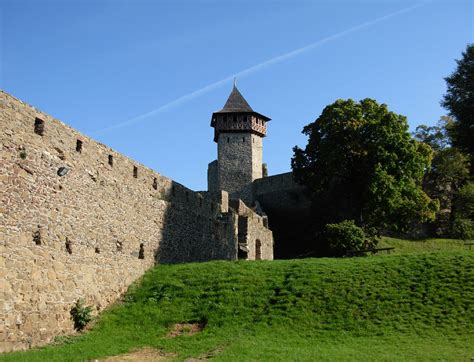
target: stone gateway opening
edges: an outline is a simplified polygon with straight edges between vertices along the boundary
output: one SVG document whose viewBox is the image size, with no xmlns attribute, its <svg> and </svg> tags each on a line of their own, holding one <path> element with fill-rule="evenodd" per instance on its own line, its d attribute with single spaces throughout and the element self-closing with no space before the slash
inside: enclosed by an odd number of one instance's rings
<svg viewBox="0 0 474 362">
<path fill-rule="evenodd" d="M 248 250 L 247 246 L 243 244 L 239 244 L 238 247 L 238 260 L 247 260 L 248 258 Z"/>
</svg>

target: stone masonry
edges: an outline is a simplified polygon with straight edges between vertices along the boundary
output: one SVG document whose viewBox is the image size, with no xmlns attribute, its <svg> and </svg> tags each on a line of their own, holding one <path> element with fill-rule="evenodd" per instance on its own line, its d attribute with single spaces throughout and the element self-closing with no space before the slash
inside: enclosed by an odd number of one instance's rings
<svg viewBox="0 0 474 362">
<path fill-rule="evenodd" d="M 235 198 L 240 198 L 250 204 L 253 202 L 251 185 L 254 180 L 262 177 L 262 137 L 254 134 L 238 133 L 220 133 L 218 140 L 218 167 L 219 181 L 221 189 L 228 191 L 231 196 Z"/>
<path fill-rule="evenodd" d="M 210 192 L 227 191 L 232 198 L 241 198 L 247 205 L 252 206 L 254 202 L 252 190 L 252 181 L 262 178 L 263 174 L 262 154 L 263 150 L 263 138 L 266 134 L 267 124 L 269 118 L 254 111 L 234 85 L 231 93 L 223 108 L 212 115 L 211 125 L 214 129 L 214 140 L 218 146 L 218 158 L 208 165 L 208 188 Z"/>
<path fill-rule="evenodd" d="M 244 201 L 246 207 L 250 207 L 261 215 L 265 217 L 265 224 L 273 231 L 274 245 L 271 254 L 279 258 L 291 258 L 298 257 L 307 253 L 308 246 L 313 242 L 311 234 L 307 232 L 311 227 L 312 223 L 311 210 L 311 202 L 305 187 L 296 183 L 291 172 L 277 175 L 269 176 L 266 165 L 262 163 L 263 145 L 263 139 L 266 135 L 269 118 L 253 110 L 234 84 L 233 88 L 223 108 L 212 115 L 211 125 L 214 129 L 214 140 L 217 144 L 217 159 L 208 164 L 208 189 L 211 194 L 227 191 L 232 199 L 240 199 Z M 239 247 L 239 252 L 241 257 L 257 258 L 257 245 L 251 245 L 247 252 L 246 248 Z M 247 228 L 243 220 L 239 220 L 239 231 L 241 236 Z M 258 239 L 262 243 L 256 236 L 250 236 L 250 243 L 254 243 Z M 241 209 L 238 203 L 231 203 L 235 209 Z"/>
<path fill-rule="evenodd" d="M 241 201 L 229 197 L 225 190 L 208 193 L 195 192 L 86 137 L 63 123 L 7 94 L 0 91 L 0 341 L 0 352 L 22 349 L 50 342 L 55 336 L 74 332 L 69 310 L 79 298 L 99 311 L 117 300 L 148 268 L 160 263 L 203 261 L 218 259 L 273 259 L 273 238 L 266 218 L 257 214 Z"/>
</svg>

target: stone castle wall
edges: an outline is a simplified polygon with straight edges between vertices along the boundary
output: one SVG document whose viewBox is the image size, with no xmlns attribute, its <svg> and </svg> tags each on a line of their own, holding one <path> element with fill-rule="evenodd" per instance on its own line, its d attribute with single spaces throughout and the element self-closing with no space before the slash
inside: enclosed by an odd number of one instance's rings
<svg viewBox="0 0 474 362">
<path fill-rule="evenodd" d="M 276 258 L 293 258 L 298 257 L 306 253 L 314 241 L 311 234 L 307 232 L 311 227 L 312 223 L 311 212 L 311 201 L 304 187 L 296 183 L 293 179 L 293 174 L 290 172 L 262 178 L 254 181 L 253 186 L 254 199 L 259 203 L 261 207 L 268 216 L 269 220 L 269 226 L 273 233 L 275 245 L 274 252 Z"/>
<path fill-rule="evenodd" d="M 230 199 L 230 205 L 238 214 L 238 236 L 240 257 L 251 260 L 273 260 L 273 233 L 268 227 L 268 218 L 257 214 L 251 209 L 245 205 L 246 204 L 239 199 Z"/>
<path fill-rule="evenodd" d="M 254 134 L 237 132 L 233 133 L 220 132 L 218 140 L 217 182 L 219 184 L 218 189 L 228 191 L 230 196 L 236 198 L 238 197 L 248 204 L 253 204 L 251 183 L 256 179 L 262 177 L 262 137 Z M 210 167 L 210 175 L 217 175 L 211 168 L 215 166 L 211 162 Z M 212 188 L 212 179 L 209 185 Z"/>
<path fill-rule="evenodd" d="M 80 298 L 100 311 L 121 296 L 130 284 L 156 263 L 236 259 L 238 240 L 238 215 L 229 209 L 224 192 L 212 198 L 193 191 L 129 159 L 107 147 L 88 138 L 64 124 L 1 91 L 0 96 L 0 278 L 0 352 L 25 348 L 49 342 L 55 335 L 73 332 L 73 324 L 70 318 L 71 307 Z"/>
<path fill-rule="evenodd" d="M 292 172 L 270 176 L 255 180 L 252 185 L 254 199 L 260 203 L 265 212 L 268 210 L 296 210 L 300 213 L 310 208 L 311 204 L 310 200 L 305 190 L 305 187 L 299 184 L 294 181 Z"/>
<path fill-rule="evenodd" d="M 208 191 L 211 193 L 215 193 L 219 192 L 218 170 L 218 162 L 219 161 L 215 160 L 208 164 L 207 176 L 208 186 Z"/>
<path fill-rule="evenodd" d="M 294 181 L 292 172 L 284 173 L 265 177 L 254 181 L 253 186 L 254 193 L 256 197 L 260 195 L 266 194 L 274 192 L 279 192 L 292 189 L 297 190 L 302 190 L 305 188 Z"/>
</svg>

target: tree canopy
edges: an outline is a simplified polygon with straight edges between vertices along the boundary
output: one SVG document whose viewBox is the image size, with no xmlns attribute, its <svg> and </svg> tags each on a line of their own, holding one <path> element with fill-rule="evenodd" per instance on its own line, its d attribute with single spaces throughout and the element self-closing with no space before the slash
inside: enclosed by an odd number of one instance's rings
<svg viewBox="0 0 474 362">
<path fill-rule="evenodd" d="M 450 117 L 443 116 L 436 126 L 431 126 L 421 125 L 417 127 L 413 137 L 418 140 L 429 145 L 434 150 L 434 156 L 431 164 L 431 168 L 426 174 L 424 178 L 423 185 L 424 190 L 431 198 L 439 200 L 440 204 L 440 209 L 437 215 L 432 231 L 438 236 L 452 236 L 453 216 L 453 202 L 459 189 L 468 181 L 469 175 L 469 158 L 458 150 L 457 148 L 451 147 L 451 142 L 448 131 L 455 121 Z"/>
<path fill-rule="evenodd" d="M 452 117 L 446 116 L 442 116 L 435 126 L 420 125 L 416 127 L 416 130 L 413 135 L 414 135 L 415 139 L 428 145 L 436 152 L 447 148 L 451 146 L 451 141 L 448 129 L 452 127 L 454 120 Z"/>
<path fill-rule="evenodd" d="M 453 146 L 459 149 L 470 156 L 471 160 L 471 176 L 474 175 L 474 44 L 470 44 L 462 54 L 461 60 L 456 60 L 457 66 L 456 70 L 449 76 L 445 78 L 447 85 L 447 91 L 442 101 L 442 105 L 449 111 L 450 115 L 454 117 L 454 121 L 452 125 L 448 130 L 452 139 Z"/>
<path fill-rule="evenodd" d="M 408 125 L 405 117 L 389 111 L 386 105 L 380 104 L 370 98 L 357 102 L 350 100 L 338 100 L 325 108 L 318 119 L 304 127 L 303 132 L 309 139 L 305 149 L 295 147 L 291 163 L 296 181 L 307 186 L 311 193 L 315 207 L 317 220 L 321 225 L 348 220 L 355 220 L 356 224 L 367 227 L 375 227 L 381 230 L 391 229 L 406 232 L 414 223 L 433 220 L 438 207 L 437 201 L 432 201 L 422 189 L 421 184 L 424 174 L 430 167 L 432 151 L 429 146 L 412 138 L 408 130 Z"/>
<path fill-rule="evenodd" d="M 415 139 L 428 145 L 433 149 L 434 155 L 429 172 L 425 176 L 425 183 L 431 184 L 435 188 L 445 189 L 448 184 L 454 191 L 461 187 L 468 179 L 469 175 L 469 162 L 468 158 L 460 152 L 457 148 L 451 147 L 451 142 L 448 130 L 452 128 L 455 121 L 450 117 L 442 116 L 440 120 L 436 126 L 431 126 L 421 125 L 417 127 L 414 135 Z"/>
</svg>

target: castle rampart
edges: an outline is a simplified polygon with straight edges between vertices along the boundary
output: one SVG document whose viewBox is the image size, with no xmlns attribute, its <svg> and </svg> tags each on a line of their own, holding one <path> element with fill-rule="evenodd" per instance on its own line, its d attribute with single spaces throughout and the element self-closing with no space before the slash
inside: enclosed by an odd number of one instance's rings
<svg viewBox="0 0 474 362">
<path fill-rule="evenodd" d="M 120 297 L 130 284 L 156 263 L 203 261 L 218 259 L 236 260 L 238 255 L 239 215 L 229 208 L 226 193 L 214 194 L 212 198 L 193 191 L 85 136 L 65 124 L 1 91 L 0 96 L 0 288 L 2 292 L 0 307 L 0 352 L 25 348 L 49 342 L 54 336 L 73 332 L 73 324 L 70 318 L 71 307 L 80 298 L 99 311 Z M 271 238 L 271 233 L 256 219 L 250 218 L 249 224 L 256 232 L 246 233 L 247 237 Z M 263 245 L 272 245 L 272 241 L 265 239 Z"/>
</svg>

